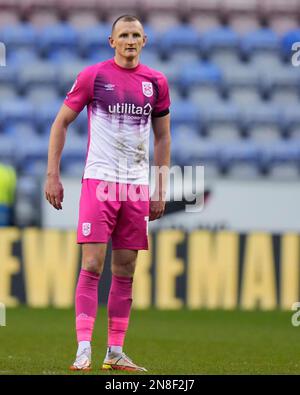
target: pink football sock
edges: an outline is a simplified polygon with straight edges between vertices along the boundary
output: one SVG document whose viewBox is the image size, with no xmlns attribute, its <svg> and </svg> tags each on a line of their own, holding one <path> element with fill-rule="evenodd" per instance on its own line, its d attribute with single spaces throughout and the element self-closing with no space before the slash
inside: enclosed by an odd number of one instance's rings
<svg viewBox="0 0 300 395">
<path fill-rule="evenodd" d="M 93 329 L 98 307 L 98 286 L 100 275 L 83 269 L 81 269 L 77 285 L 75 299 L 76 323 L 77 341 L 91 341 Z"/>
<path fill-rule="evenodd" d="M 108 346 L 123 346 L 126 333 L 128 326 L 131 307 L 132 301 L 132 290 L 133 278 L 112 275 L 112 280 L 109 295 L 107 308 L 108 310 Z"/>
</svg>

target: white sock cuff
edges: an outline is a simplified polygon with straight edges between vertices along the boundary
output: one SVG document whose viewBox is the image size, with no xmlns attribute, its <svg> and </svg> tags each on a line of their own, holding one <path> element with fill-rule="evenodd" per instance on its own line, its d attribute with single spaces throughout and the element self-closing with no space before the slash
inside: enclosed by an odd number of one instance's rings
<svg viewBox="0 0 300 395">
<path fill-rule="evenodd" d="M 123 347 L 121 346 L 115 346 L 111 345 L 113 346 L 108 346 L 107 351 L 107 353 L 118 353 L 116 354 L 122 353 L 122 351 Z"/>
</svg>

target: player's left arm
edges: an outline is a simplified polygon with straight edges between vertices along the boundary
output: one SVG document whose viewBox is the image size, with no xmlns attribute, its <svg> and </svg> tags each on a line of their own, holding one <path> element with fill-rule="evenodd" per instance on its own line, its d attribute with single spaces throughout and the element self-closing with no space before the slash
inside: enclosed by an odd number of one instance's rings
<svg viewBox="0 0 300 395">
<path fill-rule="evenodd" d="M 170 114 L 159 117 L 152 117 L 152 124 L 154 135 L 154 155 L 155 177 L 156 178 L 155 185 L 155 190 L 150 200 L 150 213 L 149 220 L 152 221 L 159 218 L 163 215 L 165 208 L 166 192 L 170 163 L 170 148 L 171 144 L 170 121 Z"/>
</svg>

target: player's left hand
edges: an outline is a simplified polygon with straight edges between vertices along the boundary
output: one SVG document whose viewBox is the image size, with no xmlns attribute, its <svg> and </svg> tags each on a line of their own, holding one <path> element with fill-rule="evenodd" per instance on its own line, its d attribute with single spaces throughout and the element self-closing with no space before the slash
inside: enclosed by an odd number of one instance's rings
<svg viewBox="0 0 300 395">
<path fill-rule="evenodd" d="M 150 198 L 150 206 L 149 221 L 153 221 L 163 216 L 165 208 L 165 201 L 161 200 L 151 200 Z"/>
</svg>

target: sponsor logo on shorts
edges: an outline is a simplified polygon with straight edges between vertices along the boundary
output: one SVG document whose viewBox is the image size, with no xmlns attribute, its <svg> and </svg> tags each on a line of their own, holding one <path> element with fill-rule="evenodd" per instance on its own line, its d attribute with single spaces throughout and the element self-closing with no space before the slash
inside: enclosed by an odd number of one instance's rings
<svg viewBox="0 0 300 395">
<path fill-rule="evenodd" d="M 153 95 L 153 86 L 151 82 L 147 82 L 143 81 L 142 83 L 143 93 L 146 97 L 152 97 Z"/>
<path fill-rule="evenodd" d="M 91 223 L 83 223 L 82 226 L 82 234 L 85 236 L 89 236 L 91 233 Z"/>
</svg>

